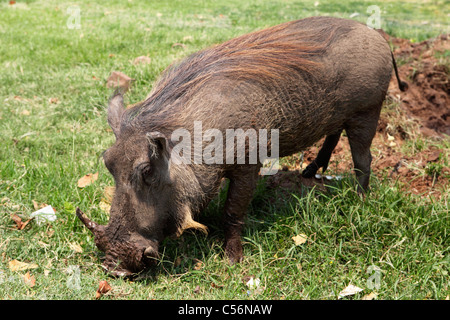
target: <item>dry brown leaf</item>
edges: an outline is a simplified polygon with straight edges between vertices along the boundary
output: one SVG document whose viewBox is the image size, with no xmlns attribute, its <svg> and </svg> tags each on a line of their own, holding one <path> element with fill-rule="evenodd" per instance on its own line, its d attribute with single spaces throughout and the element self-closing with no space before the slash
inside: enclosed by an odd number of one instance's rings
<svg viewBox="0 0 450 320">
<path fill-rule="evenodd" d="M 36 286 L 35 285 L 36 280 L 35 277 L 28 272 L 23 276 L 24 283 L 30 287 Z"/>
<path fill-rule="evenodd" d="M 33 200 L 32 199 L 33 206 L 35 210 L 38 210 L 48 206 L 48 204 L 44 203 L 38 203 L 37 201 Z"/>
<path fill-rule="evenodd" d="M 23 271 L 25 270 L 38 268 L 38 265 L 37 265 L 33 263 L 27 263 L 19 261 L 15 259 L 10 261 L 9 262 L 9 269 L 12 271 Z"/>
<path fill-rule="evenodd" d="M 32 200 L 33 206 L 35 210 L 39 210 L 40 208 L 38 202 L 34 200 Z"/>
<path fill-rule="evenodd" d="M 106 280 L 104 280 L 99 282 L 99 288 L 97 289 L 95 298 L 98 299 L 103 295 L 110 291 L 112 289 L 111 287 Z"/>
<path fill-rule="evenodd" d="M 124 92 L 128 91 L 131 85 L 132 81 L 134 81 L 134 79 L 133 79 L 121 72 L 117 71 L 113 71 L 107 80 L 107 87 L 110 88 L 114 88 L 118 87 L 123 89 Z"/>
<path fill-rule="evenodd" d="M 30 219 L 24 222 L 22 220 L 18 215 L 15 214 L 11 216 L 11 218 L 16 224 L 16 228 L 19 230 L 23 230 L 26 226 L 32 219 Z"/>
<path fill-rule="evenodd" d="M 225 287 L 223 286 L 225 285 L 221 285 L 214 282 L 211 282 L 211 287 L 218 289 Z"/>
<path fill-rule="evenodd" d="M 98 172 L 97 172 L 93 174 L 91 173 L 87 174 L 78 180 L 78 186 L 79 188 L 83 188 L 91 184 L 98 179 Z"/>
<path fill-rule="evenodd" d="M 360 299 L 363 300 L 372 300 L 376 299 L 377 295 L 378 294 L 374 292 L 370 292 L 372 293 L 365 295 Z"/>
<path fill-rule="evenodd" d="M 151 63 L 151 58 L 147 56 L 140 56 L 136 58 L 135 58 L 133 62 L 134 65 L 143 64 L 143 65 Z"/>
<path fill-rule="evenodd" d="M 294 241 L 295 245 L 299 245 L 303 244 L 307 241 L 308 237 L 304 234 L 300 234 L 296 236 L 293 236 L 292 239 Z"/>
<path fill-rule="evenodd" d="M 197 261 L 194 267 L 194 270 L 198 270 L 202 269 L 204 264 L 203 263 L 202 261 L 198 260 Z"/>
</svg>

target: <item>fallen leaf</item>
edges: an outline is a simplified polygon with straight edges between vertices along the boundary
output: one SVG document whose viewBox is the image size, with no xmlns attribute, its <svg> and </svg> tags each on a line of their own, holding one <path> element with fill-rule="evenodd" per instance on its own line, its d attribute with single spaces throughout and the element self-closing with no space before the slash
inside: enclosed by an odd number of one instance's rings
<svg viewBox="0 0 450 320">
<path fill-rule="evenodd" d="M 33 263 L 27 263 L 19 261 L 15 259 L 10 261 L 9 262 L 9 269 L 12 271 L 23 271 L 25 270 L 38 268 L 38 265 L 37 265 Z"/>
<path fill-rule="evenodd" d="M 203 262 L 199 260 L 198 259 L 194 267 L 194 270 L 199 270 L 203 268 Z"/>
<path fill-rule="evenodd" d="M 21 218 L 15 214 L 11 216 L 11 218 L 16 224 L 17 229 L 19 230 L 23 230 L 26 226 L 33 218 L 30 219 L 25 222 L 23 222 Z"/>
<path fill-rule="evenodd" d="M 93 174 L 91 173 L 87 174 L 78 180 L 78 186 L 79 188 L 83 188 L 91 184 L 97 180 L 98 178 L 98 172 L 97 172 Z"/>
<path fill-rule="evenodd" d="M 14 213 L 11 217 L 11 219 L 16 223 L 18 230 L 22 224 L 22 221 L 20 217 L 15 214 Z"/>
<path fill-rule="evenodd" d="M 363 291 L 364 290 L 360 288 L 351 284 L 350 284 L 338 294 L 338 299 L 344 298 L 342 297 L 353 295 L 359 292 Z"/>
<path fill-rule="evenodd" d="M 48 204 L 44 203 L 38 203 L 37 201 L 33 200 L 32 199 L 33 206 L 35 210 L 38 210 L 48 206 Z"/>
<path fill-rule="evenodd" d="M 96 292 L 96 294 L 95 298 L 98 299 L 103 295 L 110 291 L 112 289 L 111 287 L 106 280 L 104 280 L 99 282 L 99 286 Z"/>
<path fill-rule="evenodd" d="M 55 97 L 51 98 L 49 98 L 49 103 L 53 104 L 57 104 L 59 103 L 59 99 Z"/>
<path fill-rule="evenodd" d="M 75 242 L 71 242 L 73 243 L 69 243 L 69 248 L 74 251 L 78 253 L 82 253 L 83 251 L 83 250 L 79 244 Z"/>
<path fill-rule="evenodd" d="M 36 281 L 35 277 L 28 272 L 24 275 L 23 274 L 23 279 L 26 285 L 30 286 L 28 287 L 32 287 L 34 286 Z"/>
<path fill-rule="evenodd" d="M 370 294 L 363 296 L 361 300 L 372 300 L 376 299 L 377 295 L 375 292 L 371 292 Z"/>
<path fill-rule="evenodd" d="M 133 62 L 134 65 L 143 64 L 147 64 L 151 63 L 151 58 L 147 56 L 140 56 L 136 58 L 135 58 Z"/>
<path fill-rule="evenodd" d="M 30 115 L 30 111 L 28 110 L 24 110 L 19 113 L 22 115 L 26 115 L 26 116 Z"/>
<path fill-rule="evenodd" d="M 109 88 L 113 88 L 117 87 L 122 88 L 125 92 L 128 91 L 131 85 L 132 81 L 134 81 L 134 79 L 133 79 L 121 72 L 117 71 L 113 71 L 107 80 L 107 87 Z"/>
<path fill-rule="evenodd" d="M 299 245 L 303 244 L 307 241 L 308 237 L 304 234 L 300 234 L 296 236 L 293 236 L 292 239 L 294 241 L 295 245 Z"/>
<path fill-rule="evenodd" d="M 13 5 L 17 2 L 13 0 L 12 0 L 10 2 L 9 0 L 9 5 Z"/>
<path fill-rule="evenodd" d="M 217 283 L 213 282 L 211 282 L 211 287 L 219 289 L 224 287 L 224 285 L 221 285 Z"/>
</svg>

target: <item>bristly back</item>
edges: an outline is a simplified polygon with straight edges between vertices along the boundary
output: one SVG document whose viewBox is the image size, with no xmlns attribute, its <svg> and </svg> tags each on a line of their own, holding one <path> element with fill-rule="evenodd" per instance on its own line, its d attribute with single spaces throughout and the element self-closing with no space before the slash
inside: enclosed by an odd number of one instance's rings
<svg viewBox="0 0 450 320">
<path fill-rule="evenodd" d="M 195 90 L 212 79 L 225 78 L 233 79 L 237 81 L 247 81 L 265 87 L 273 86 L 275 82 L 281 83 L 298 74 L 306 74 L 313 75 L 320 67 L 320 63 L 316 56 L 322 54 L 337 34 L 337 27 L 325 23 L 319 28 L 315 28 L 314 31 L 297 26 L 303 21 L 299 20 L 282 24 L 266 29 L 246 34 L 195 53 L 183 60 L 168 67 L 164 72 L 147 99 L 141 106 L 138 112 L 141 116 L 151 113 L 155 115 L 159 114 L 165 107 L 187 101 Z"/>
</svg>

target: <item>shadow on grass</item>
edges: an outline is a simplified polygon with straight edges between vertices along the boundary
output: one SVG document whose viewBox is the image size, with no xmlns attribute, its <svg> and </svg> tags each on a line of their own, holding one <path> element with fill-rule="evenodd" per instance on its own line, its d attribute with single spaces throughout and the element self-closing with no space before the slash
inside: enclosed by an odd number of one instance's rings
<svg viewBox="0 0 450 320">
<path fill-rule="evenodd" d="M 290 171 L 285 170 L 271 176 L 264 176 L 259 179 L 252 202 L 249 206 L 243 232 L 243 237 L 250 238 L 254 237 L 259 233 L 267 232 L 270 227 L 285 218 L 297 214 L 293 211 L 293 207 L 297 206 L 300 200 L 306 197 L 326 198 L 338 193 L 344 188 L 348 188 L 352 182 L 350 176 L 339 180 L 335 179 L 329 180 L 325 178 L 318 179 L 314 178 L 310 179 L 303 178 L 298 170 Z M 228 189 L 228 181 L 226 181 L 217 197 L 211 202 L 206 210 L 197 218 L 199 222 L 207 226 L 209 230 L 207 237 L 197 230 L 188 230 L 178 239 L 165 239 L 160 248 L 161 256 L 157 265 L 149 270 L 140 273 L 135 279 L 139 281 L 144 281 L 156 282 L 160 274 L 178 275 L 199 269 L 199 265 L 212 256 L 219 256 L 223 263 L 228 263 L 224 253 L 223 244 L 224 239 L 222 214 Z"/>
</svg>

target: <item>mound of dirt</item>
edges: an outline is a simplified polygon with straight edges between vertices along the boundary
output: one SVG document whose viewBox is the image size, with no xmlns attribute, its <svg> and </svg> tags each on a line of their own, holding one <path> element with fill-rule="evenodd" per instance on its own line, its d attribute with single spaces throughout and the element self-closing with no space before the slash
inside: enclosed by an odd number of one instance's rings
<svg viewBox="0 0 450 320">
<path fill-rule="evenodd" d="M 450 72 L 449 67 L 444 58 L 439 59 L 439 56 L 444 57 L 446 51 L 450 50 L 450 35 L 442 35 L 435 39 L 428 40 L 418 43 L 412 43 L 408 40 L 390 37 L 384 32 L 384 36 L 394 47 L 394 55 L 397 61 L 401 64 L 398 69 L 400 77 L 403 81 L 407 82 L 409 88 L 406 92 L 402 92 L 398 89 L 395 77 L 391 81 L 389 92 L 391 97 L 400 99 L 402 108 L 404 108 L 410 116 L 419 120 L 421 124 L 421 130 L 424 135 L 429 136 L 442 136 L 442 134 L 450 135 L 450 101 L 449 97 L 450 91 Z"/>
</svg>

